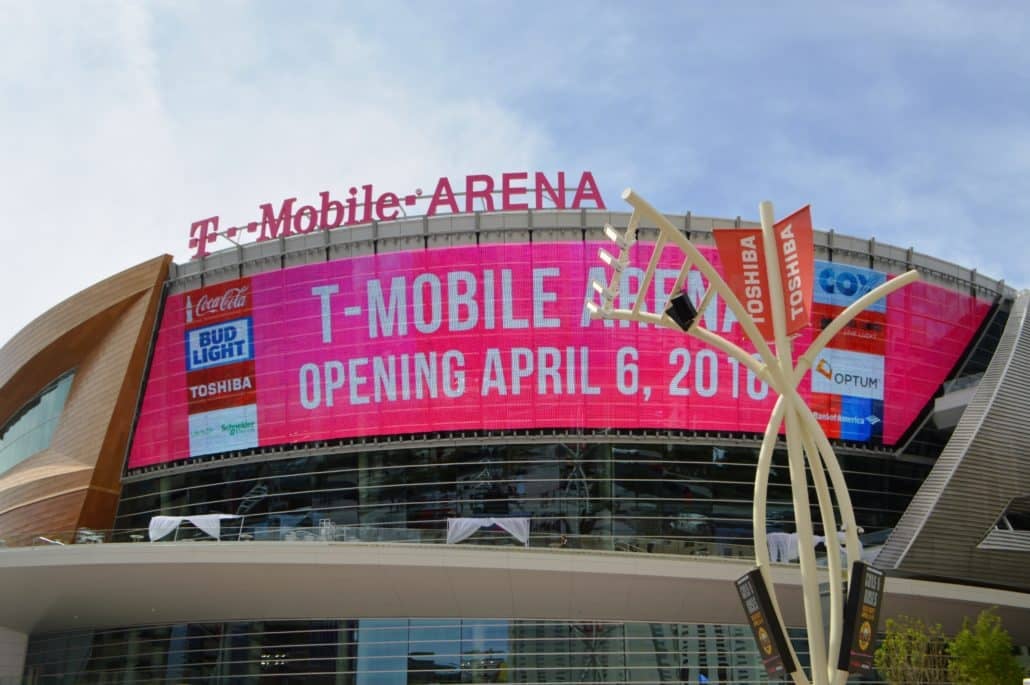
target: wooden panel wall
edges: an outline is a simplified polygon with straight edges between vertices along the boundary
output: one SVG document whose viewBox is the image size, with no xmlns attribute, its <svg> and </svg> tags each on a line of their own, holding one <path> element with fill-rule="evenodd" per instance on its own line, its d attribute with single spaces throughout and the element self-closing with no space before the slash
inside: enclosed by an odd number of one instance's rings
<svg viewBox="0 0 1030 685">
<path fill-rule="evenodd" d="M 0 426 L 58 376 L 74 368 L 76 374 L 50 446 L 0 475 L 0 538 L 12 545 L 26 542 L 36 535 L 70 532 L 80 527 L 103 529 L 112 527 L 120 491 L 121 472 L 153 328 L 171 258 L 165 254 L 102 281 L 59 304 L 29 324 L 0 350 Z"/>
</svg>

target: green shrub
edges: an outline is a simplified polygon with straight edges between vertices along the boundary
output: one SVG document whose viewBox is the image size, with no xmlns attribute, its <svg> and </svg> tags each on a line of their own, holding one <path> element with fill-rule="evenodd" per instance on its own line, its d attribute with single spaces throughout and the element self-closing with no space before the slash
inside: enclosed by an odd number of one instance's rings
<svg viewBox="0 0 1030 685">
<path fill-rule="evenodd" d="M 898 620 L 887 619 L 886 634 L 874 656 L 874 666 L 890 685 L 938 685 L 947 682 L 948 670 L 947 641 L 940 624 L 926 624 L 920 619 L 901 615 Z"/>
<path fill-rule="evenodd" d="M 948 645 L 950 660 L 948 671 L 954 685 L 1008 685 L 1021 682 L 1022 670 L 1016 658 L 1013 654 L 1011 637 L 993 610 L 983 610 L 971 628 L 967 618 L 962 629 Z"/>
</svg>

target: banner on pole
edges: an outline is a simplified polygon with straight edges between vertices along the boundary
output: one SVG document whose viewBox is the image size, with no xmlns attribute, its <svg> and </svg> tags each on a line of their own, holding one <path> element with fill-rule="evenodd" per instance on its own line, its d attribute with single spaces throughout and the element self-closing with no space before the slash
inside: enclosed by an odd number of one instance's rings
<svg viewBox="0 0 1030 685">
<path fill-rule="evenodd" d="M 885 573 L 859 561 L 854 563 L 849 588 L 848 597 L 844 613 L 844 632 L 839 651 L 837 668 L 850 673 L 872 673 L 876 639 L 880 609 L 884 592 Z"/>
<path fill-rule="evenodd" d="M 810 206 L 806 206 L 778 222 L 774 226 L 783 294 L 787 335 L 793 335 L 809 325 L 812 306 L 814 278 L 814 245 Z"/>
<path fill-rule="evenodd" d="M 723 267 L 724 276 L 728 284 L 765 339 L 774 338 L 773 330 L 766 262 L 761 228 L 716 228 L 713 233 Z"/>
<path fill-rule="evenodd" d="M 774 338 L 767 269 L 761 228 L 716 228 L 713 233 L 723 266 L 724 274 L 728 284 L 749 314 L 764 338 L 770 340 Z M 806 206 L 773 225 L 782 287 L 787 335 L 796 334 L 809 325 L 812 307 L 814 276 L 814 245 L 810 206 Z"/>
<path fill-rule="evenodd" d="M 760 569 L 756 568 L 736 581 L 737 590 L 748 617 L 748 622 L 751 628 L 759 649 L 764 668 L 770 677 L 780 677 L 798 670 L 789 648 L 786 636 L 773 608 L 769 592 Z"/>
</svg>

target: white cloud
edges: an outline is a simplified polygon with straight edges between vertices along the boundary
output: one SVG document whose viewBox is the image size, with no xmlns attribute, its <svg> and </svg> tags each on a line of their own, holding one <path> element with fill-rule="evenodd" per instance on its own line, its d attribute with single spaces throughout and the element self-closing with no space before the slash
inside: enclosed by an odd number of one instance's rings
<svg viewBox="0 0 1030 685">
<path fill-rule="evenodd" d="M 447 12 L 423 3 L 323 5 L 302 10 L 281 4 L 161 2 L 153 4 L 8 4 L 0 30 L 0 144 L 4 175 L 0 196 L 6 226 L 0 236 L 9 267 L 0 277 L 2 291 L 17 294 L 0 325 L 0 342 L 52 304 L 112 273 L 165 251 L 186 260 L 189 222 L 218 213 L 229 224 L 254 219 L 259 204 L 367 183 L 399 193 L 431 185 L 438 176 L 513 170 L 593 170 L 612 208 L 619 190 L 631 184 L 663 210 L 753 218 L 758 200 L 773 199 L 782 210 L 811 201 L 819 224 L 934 254 L 1023 285 L 1030 283 L 1027 248 L 1012 236 L 1030 207 L 1024 190 L 1030 180 L 1030 92 L 1023 75 L 1030 63 L 1030 24 L 1025 7 L 915 2 L 824 8 L 733 4 L 720 9 L 605 3 L 460 5 Z"/>
<path fill-rule="evenodd" d="M 207 4 L 155 11 L 133 4 L 84 8 L 44 5 L 18 8 L 19 17 L 0 37 L 19 64 L 3 70 L 2 94 L 24 94 L 0 113 L 7 179 L 2 190 L 9 228 L 4 233 L 5 252 L 13 264 L 2 277 L 4 291 L 22 293 L 7 307 L 0 328 L 0 342 L 51 305 L 98 280 L 165 251 L 186 260 L 189 222 L 217 213 L 230 223 L 255 219 L 258 204 L 295 195 L 315 197 L 319 191 L 363 183 L 404 191 L 433 184 L 439 175 L 534 168 L 550 147 L 546 133 L 492 99 L 489 92 L 432 92 L 383 41 L 344 28 L 312 30 L 311 37 L 328 42 L 322 61 L 289 65 L 277 53 L 284 40 L 305 43 L 287 32 L 268 43 L 250 5 L 209 8 Z M 168 33 L 168 25 L 186 24 L 188 31 Z M 299 27 L 318 27 L 314 20 Z"/>
</svg>

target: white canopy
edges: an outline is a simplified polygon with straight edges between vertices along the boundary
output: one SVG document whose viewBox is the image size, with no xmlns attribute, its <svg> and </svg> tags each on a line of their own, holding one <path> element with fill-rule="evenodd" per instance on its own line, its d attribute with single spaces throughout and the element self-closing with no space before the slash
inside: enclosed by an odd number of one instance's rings
<svg viewBox="0 0 1030 685">
<path fill-rule="evenodd" d="M 240 518 L 236 515 L 224 514 L 203 514 L 205 515 L 181 516 L 155 516 L 151 518 L 149 525 L 149 537 L 151 541 L 156 541 L 165 537 L 179 526 L 183 520 L 188 521 L 201 530 L 216 539 L 220 539 L 220 520 Z"/>
<path fill-rule="evenodd" d="M 513 517 L 492 518 L 448 518 L 447 538 L 446 543 L 451 544 L 461 542 L 475 533 L 479 528 L 494 525 L 499 526 L 525 545 L 529 545 L 530 519 Z"/>
<path fill-rule="evenodd" d="M 799 554 L 798 533 L 793 533 L 772 532 L 767 534 L 767 542 L 771 562 L 792 562 L 798 560 Z M 841 545 L 841 554 L 843 560 L 845 555 L 844 546 L 846 542 L 846 534 L 842 531 L 836 534 Z M 815 545 L 825 543 L 826 537 L 817 535 L 812 537 Z M 860 540 L 859 545 L 859 552 L 862 553 L 862 544 Z"/>
</svg>

